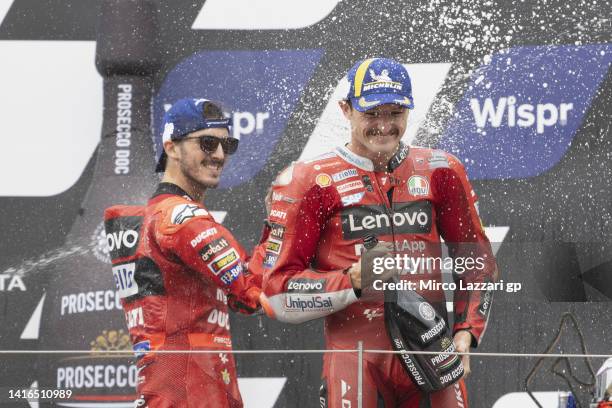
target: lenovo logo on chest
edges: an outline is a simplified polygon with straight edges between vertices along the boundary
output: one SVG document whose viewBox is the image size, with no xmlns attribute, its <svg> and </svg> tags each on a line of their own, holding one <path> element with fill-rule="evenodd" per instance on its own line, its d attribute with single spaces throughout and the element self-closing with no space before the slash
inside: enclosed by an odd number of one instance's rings
<svg viewBox="0 0 612 408">
<path fill-rule="evenodd" d="M 392 211 L 382 205 L 375 205 L 361 206 L 348 208 L 341 213 L 343 239 L 352 239 L 361 238 L 367 235 L 416 234 L 428 233 L 431 231 L 432 217 L 432 210 L 430 201 L 414 201 L 416 202 L 400 203 L 394 204 Z"/>
</svg>

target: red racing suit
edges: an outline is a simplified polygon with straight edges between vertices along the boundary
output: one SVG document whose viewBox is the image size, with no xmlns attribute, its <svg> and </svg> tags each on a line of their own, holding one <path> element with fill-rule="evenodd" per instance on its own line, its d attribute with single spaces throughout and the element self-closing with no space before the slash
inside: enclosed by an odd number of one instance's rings
<svg viewBox="0 0 612 408">
<path fill-rule="evenodd" d="M 262 303 L 267 314 L 283 322 L 298 323 L 325 316 L 326 345 L 328 349 L 355 349 L 361 340 L 365 349 L 393 350 L 385 328 L 382 299 L 359 300 L 345 271 L 359 260 L 365 235 L 374 235 L 381 241 L 394 242 L 396 251 L 427 256 L 441 255 L 441 236 L 446 241 L 454 258 L 463 254 L 457 243 L 473 243 L 485 262 L 481 271 L 455 277 L 470 282 L 493 282 L 497 271 L 493 255 L 475 206 L 477 200 L 461 163 L 453 156 L 438 150 L 401 146 L 390 162 L 388 172 L 374 172 L 373 163 L 343 147 L 310 161 L 294 163 L 279 175 L 273 185 L 265 259 L 263 288 L 266 298 Z M 365 353 L 363 378 L 363 407 L 376 407 L 379 400 L 384 401 L 386 407 L 421 407 L 428 402 L 437 408 L 468 407 L 462 381 L 426 397 L 414 386 L 396 355 Z M 323 380 L 321 400 L 323 407 L 357 407 L 357 357 L 348 353 L 327 353 L 324 357 Z M 467 329 L 472 335 L 475 347 L 485 331 L 491 301 L 491 292 L 457 290 L 454 294 L 454 332 Z M 423 291 L 422 295 L 446 315 L 443 291 Z M 442 281 L 440 269 L 415 271 L 419 279 Z"/>
<path fill-rule="evenodd" d="M 228 302 L 257 309 L 262 276 L 250 273 L 246 265 L 247 254 L 223 225 L 217 223 L 203 205 L 194 201 L 177 185 L 162 182 L 146 207 L 116 206 L 105 210 L 105 223 L 113 265 L 114 281 L 123 306 L 133 348 L 136 353 L 139 373 L 137 390 L 138 394 L 137 406 L 160 407 L 242 407 L 242 400 L 238 389 L 234 359 L 227 351 L 231 350 Z M 151 350 L 199 350 L 219 350 L 215 354 L 163 353 L 146 353 Z"/>
</svg>

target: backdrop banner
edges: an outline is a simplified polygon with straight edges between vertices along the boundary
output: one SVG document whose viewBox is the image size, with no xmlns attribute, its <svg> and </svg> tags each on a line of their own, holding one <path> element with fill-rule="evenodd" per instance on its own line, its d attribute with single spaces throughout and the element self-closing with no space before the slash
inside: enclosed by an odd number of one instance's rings
<svg viewBox="0 0 612 408">
<path fill-rule="evenodd" d="M 11 77 L 0 97 L 0 117 L 8 130 L 0 130 L 5 146 L 5 186 L 0 185 L 0 348 L 4 350 L 83 350 L 78 354 L 6 355 L 0 367 L 2 389 L 73 389 L 71 402 L 40 400 L 41 405 L 80 407 L 133 407 L 138 376 L 133 361 L 126 322 L 113 281 L 108 247 L 135 245 L 128 237 L 108 237 L 104 231 L 103 209 L 116 204 L 145 204 L 160 179 L 154 171 L 155 150 L 160 148 L 163 113 L 180 97 L 202 97 L 220 101 L 234 112 L 233 136 L 241 139 L 239 151 L 226 164 L 219 188 L 207 192 L 205 204 L 248 250 L 258 242 L 265 218 L 264 197 L 274 177 L 293 161 L 310 159 L 348 141 L 350 130 L 336 103 L 347 93 L 346 73 L 356 61 L 370 57 L 391 57 L 405 64 L 412 78 L 415 105 L 403 140 L 409 144 L 447 150 L 463 161 L 478 198 L 480 215 L 497 257 L 503 281 L 521 283 L 521 290 L 496 293 L 486 334 L 477 352 L 543 353 L 560 332 L 560 340 L 551 352 L 610 354 L 612 333 L 612 139 L 610 128 L 612 40 L 607 3 L 585 0 L 570 4 L 558 1 L 428 1 L 372 0 L 290 2 L 275 0 L 264 6 L 247 0 L 101 1 L 66 0 L 59 2 L 15 1 L 0 11 L 0 58 L 23 58 L 23 72 L 0 66 L 0 78 Z M 535 358 L 472 357 L 472 372 L 467 381 L 470 406 L 498 408 L 528 406 L 525 384 L 542 395 L 542 407 L 556 407 L 553 397 L 543 392 L 572 389 L 586 408 L 594 373 L 604 359 L 539 360 Z M 292 354 L 237 355 L 238 375 L 245 405 L 250 408 L 319 407 L 321 354 Z M 324 349 L 323 319 L 299 325 L 283 324 L 263 316 L 248 317 L 232 314 L 230 321 L 235 349 Z M 66 71 L 71 60 L 92 69 L 60 82 L 44 64 Z M 55 189 L 43 182 L 46 172 L 57 171 L 72 156 L 82 159 L 65 173 Z M 49 119 L 38 132 L 39 112 L 48 108 L 80 120 Z M 59 61 L 34 57 L 46 45 L 72 57 Z M 0 405 L 30 407 L 28 400 L 12 400 L 0 395 Z M 102 108 L 84 97 L 101 88 Z M 125 350 L 124 355 L 91 352 Z M 93 123 L 102 129 L 81 133 Z M 29 145 L 14 140 L 28 137 Z"/>
</svg>

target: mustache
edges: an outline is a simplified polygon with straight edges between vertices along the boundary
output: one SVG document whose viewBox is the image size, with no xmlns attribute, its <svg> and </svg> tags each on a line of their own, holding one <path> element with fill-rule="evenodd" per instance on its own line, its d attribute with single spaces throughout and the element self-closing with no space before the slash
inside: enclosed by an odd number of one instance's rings
<svg viewBox="0 0 612 408">
<path fill-rule="evenodd" d="M 204 165 L 207 165 L 212 164 L 221 167 L 223 167 L 225 163 L 225 160 L 218 159 L 214 158 L 207 158 L 202 161 L 203 166 Z"/>
<path fill-rule="evenodd" d="M 366 131 L 366 136 L 379 136 L 383 135 L 383 133 L 380 129 L 376 128 L 371 128 Z M 399 134 L 399 130 L 398 128 L 394 126 L 386 133 L 387 135 L 398 136 Z"/>
</svg>

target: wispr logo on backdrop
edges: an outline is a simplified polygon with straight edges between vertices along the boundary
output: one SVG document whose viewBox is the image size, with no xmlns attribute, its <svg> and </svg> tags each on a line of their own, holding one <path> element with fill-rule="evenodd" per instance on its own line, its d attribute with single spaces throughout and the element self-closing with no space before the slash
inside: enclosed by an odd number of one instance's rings
<svg viewBox="0 0 612 408">
<path fill-rule="evenodd" d="M 265 165 L 284 131 L 289 119 L 297 104 L 305 87 L 315 70 L 323 53 L 321 49 L 307 50 L 257 51 L 204 51 L 196 53 L 182 61 L 169 72 L 154 100 L 154 115 L 156 148 L 161 149 L 161 135 L 163 131 L 163 113 L 176 100 L 186 97 L 202 97 L 220 102 L 233 111 L 234 125 L 232 130 L 233 136 L 241 139 L 238 151 L 233 155 L 223 171 L 220 187 L 225 188 L 236 186 L 253 178 Z"/>
<path fill-rule="evenodd" d="M 456 154 L 463 159 L 471 179 L 502 179 L 534 177 L 550 169 L 562 159 L 581 125 L 596 93 L 609 68 L 612 58 L 612 44 L 577 46 L 529 46 L 512 48 L 492 56 L 490 63 L 477 69 L 471 79 L 468 89 L 458 104 L 456 116 L 452 119 L 438 147 Z"/>
</svg>

